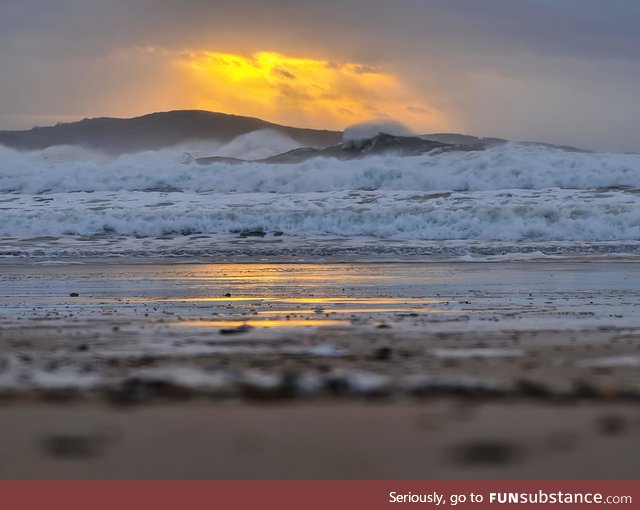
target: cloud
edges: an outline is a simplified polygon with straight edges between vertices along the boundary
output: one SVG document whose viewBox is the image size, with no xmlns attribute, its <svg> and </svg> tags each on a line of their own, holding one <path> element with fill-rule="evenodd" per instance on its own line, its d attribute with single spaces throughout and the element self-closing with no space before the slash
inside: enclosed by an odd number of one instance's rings
<svg viewBox="0 0 640 510">
<path fill-rule="evenodd" d="M 0 10 L 0 127 L 14 126 L 20 116 L 25 125 L 35 116 L 131 115 L 150 110 L 186 107 L 197 102 L 224 105 L 213 93 L 245 108 L 234 94 L 190 73 L 178 74 L 175 55 L 185 51 L 190 55 L 207 52 L 247 57 L 263 51 L 326 62 L 326 70 L 354 63 L 334 94 L 334 115 L 315 115 L 301 103 L 314 96 L 309 88 L 295 85 L 305 78 L 289 67 L 273 70 L 281 81 L 269 93 L 273 115 L 278 112 L 291 123 L 326 122 L 328 126 L 368 113 L 381 115 L 392 103 L 392 115 L 415 124 L 433 116 L 417 111 L 421 108 L 442 116 L 442 129 L 473 130 L 476 134 L 526 138 L 620 150 L 640 150 L 640 132 L 635 128 L 640 109 L 635 92 L 640 86 L 640 32 L 637 28 L 640 3 L 632 0 L 548 0 L 356 0 L 109 0 L 2 0 Z M 368 87 L 354 77 L 361 74 L 367 82 L 369 75 L 392 76 L 409 92 L 398 94 L 385 104 L 390 89 Z M 406 98 L 403 114 L 394 110 Z M 270 113 L 265 105 L 256 115 Z M 363 98 L 354 104 L 344 98 Z"/>
<path fill-rule="evenodd" d="M 393 117 L 399 115 L 408 122 L 426 130 L 447 124 L 445 115 L 429 104 L 419 93 L 406 85 L 395 75 L 358 63 L 329 61 L 318 59 L 287 56 L 274 52 L 259 52 L 249 56 L 212 52 L 195 52 L 181 57 L 177 64 L 189 73 L 189 92 L 191 100 L 197 108 L 223 110 L 246 115 L 262 116 L 280 122 L 341 129 L 352 123 L 380 116 Z M 418 112 L 405 110 L 407 102 L 421 104 Z"/>
</svg>

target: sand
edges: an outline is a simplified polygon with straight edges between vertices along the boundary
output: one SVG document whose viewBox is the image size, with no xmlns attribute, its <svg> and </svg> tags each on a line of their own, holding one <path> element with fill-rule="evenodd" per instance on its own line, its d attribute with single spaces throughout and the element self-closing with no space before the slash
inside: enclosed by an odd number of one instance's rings
<svg viewBox="0 0 640 510">
<path fill-rule="evenodd" d="M 2 313 L 0 321 L 0 478 L 635 478 L 640 470 L 637 454 L 640 438 L 640 322 L 636 319 L 640 288 L 633 261 L 468 264 L 406 263 L 382 264 L 220 264 L 93 262 L 84 260 L 82 264 L 0 263 Z"/>
<path fill-rule="evenodd" d="M 577 403 L 559 405 L 518 400 L 476 403 L 445 399 L 416 402 L 375 403 L 349 402 L 298 403 L 262 405 L 232 402 L 193 401 L 118 408 L 92 403 L 68 405 L 26 403 L 0 407 L 0 474 L 1 478 L 290 479 L 441 479 L 468 478 L 491 479 L 521 478 L 532 479 L 606 479 L 635 478 L 640 470 L 640 413 L 637 406 L 606 403 Z"/>
</svg>

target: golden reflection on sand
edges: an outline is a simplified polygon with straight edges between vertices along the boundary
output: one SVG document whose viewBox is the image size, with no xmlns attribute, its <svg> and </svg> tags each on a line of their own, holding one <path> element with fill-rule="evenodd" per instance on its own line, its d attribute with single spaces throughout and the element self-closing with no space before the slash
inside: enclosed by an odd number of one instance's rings
<svg viewBox="0 0 640 510">
<path fill-rule="evenodd" d="M 380 280 L 390 278 L 385 275 L 378 275 L 354 273 L 351 266 L 329 265 L 325 267 L 311 264 L 295 264 L 291 265 L 267 264 L 252 264 L 209 264 L 194 268 L 191 274 L 182 274 L 178 277 L 168 277 L 168 279 L 214 281 L 230 282 L 283 281 L 310 282 L 325 281 L 329 282 L 336 281 L 347 284 L 351 282 L 360 281 Z"/>
<path fill-rule="evenodd" d="M 356 305 L 360 304 L 375 305 L 415 305 L 445 303 L 445 300 L 428 298 L 353 298 L 327 297 L 282 297 L 280 298 L 270 297 L 248 296 L 226 297 L 196 297 L 174 298 L 152 298 L 144 301 L 171 302 L 255 302 L 299 304 L 311 305 L 318 304 L 347 304 Z"/>
<path fill-rule="evenodd" d="M 205 320 L 191 320 L 172 323 L 173 326 L 188 327 L 205 327 L 230 328 L 239 327 L 247 324 L 257 328 L 272 328 L 295 327 L 310 327 L 327 326 L 346 325 L 350 323 L 344 320 L 322 319 L 261 319 L 253 320 L 249 319 L 244 321 Z"/>
<path fill-rule="evenodd" d="M 255 312 L 259 315 L 288 314 L 297 315 L 332 314 L 360 314 L 383 313 L 445 313 L 449 310 L 422 307 L 418 308 L 399 307 L 395 308 L 365 308 L 326 308 L 312 309 L 266 310 Z"/>
</svg>

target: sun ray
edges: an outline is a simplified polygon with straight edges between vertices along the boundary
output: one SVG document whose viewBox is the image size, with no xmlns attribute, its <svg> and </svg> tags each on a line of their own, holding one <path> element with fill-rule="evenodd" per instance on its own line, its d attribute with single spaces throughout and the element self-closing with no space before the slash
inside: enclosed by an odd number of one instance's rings
<svg viewBox="0 0 640 510">
<path fill-rule="evenodd" d="M 416 91 L 405 85 L 398 76 L 374 66 L 351 62 L 336 62 L 329 60 L 287 56 L 274 52 L 262 51 L 249 56 L 206 51 L 185 54 L 178 63 L 189 71 L 191 101 L 195 107 L 261 117 L 277 122 L 291 123 L 313 127 L 340 128 L 353 123 L 374 118 L 392 118 L 403 122 L 417 130 L 444 128 L 448 124 L 446 116 L 426 100 Z"/>
</svg>

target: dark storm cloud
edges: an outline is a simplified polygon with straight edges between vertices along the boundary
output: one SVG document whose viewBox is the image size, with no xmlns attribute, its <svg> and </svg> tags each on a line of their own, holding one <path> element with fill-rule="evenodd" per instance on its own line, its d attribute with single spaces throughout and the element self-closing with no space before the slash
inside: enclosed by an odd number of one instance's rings
<svg viewBox="0 0 640 510">
<path fill-rule="evenodd" d="M 4 0 L 0 5 L 0 126 L 20 116 L 97 113 L 96 103 L 113 108 L 125 88 L 144 88 L 148 76 L 158 73 L 151 56 L 148 62 L 113 58 L 135 47 L 175 51 L 204 49 L 242 53 L 268 49 L 287 54 L 353 61 L 390 70 L 424 90 L 427 98 L 457 119 L 460 130 L 472 129 L 479 133 L 526 138 L 551 136 L 563 142 L 613 148 L 640 149 L 640 135 L 632 134 L 640 107 L 635 105 L 635 91 L 640 85 L 640 2 L 633 0 L 327 0 L 322 1 L 286 0 Z"/>
</svg>

